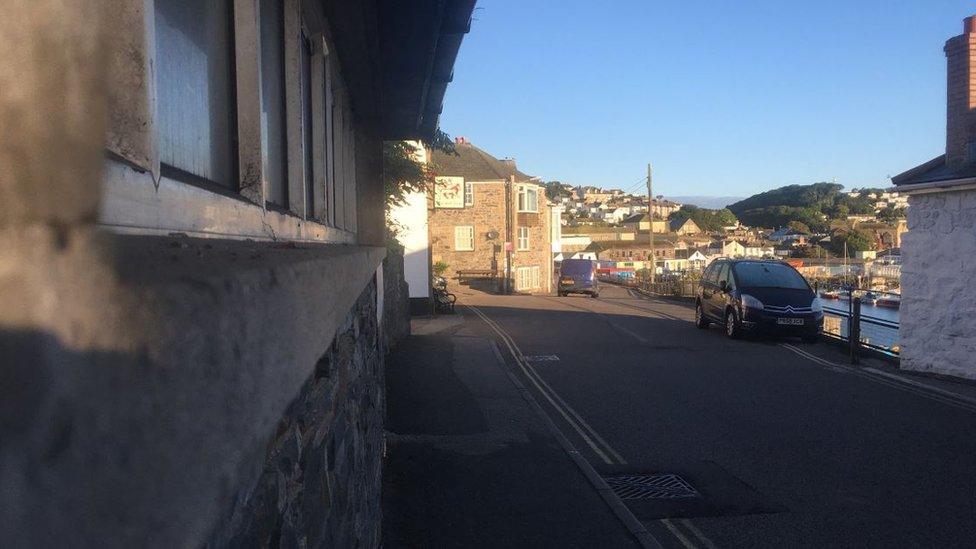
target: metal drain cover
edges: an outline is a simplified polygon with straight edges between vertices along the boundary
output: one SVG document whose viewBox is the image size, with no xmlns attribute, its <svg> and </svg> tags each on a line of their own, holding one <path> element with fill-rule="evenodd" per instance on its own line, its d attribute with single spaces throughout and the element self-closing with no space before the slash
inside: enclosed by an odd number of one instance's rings
<svg viewBox="0 0 976 549">
<path fill-rule="evenodd" d="M 699 493 L 689 484 L 679 476 L 674 474 L 653 474 L 649 475 L 629 475 L 609 477 L 605 479 L 610 488 L 623 500 L 688 498 L 700 497 Z"/>
</svg>

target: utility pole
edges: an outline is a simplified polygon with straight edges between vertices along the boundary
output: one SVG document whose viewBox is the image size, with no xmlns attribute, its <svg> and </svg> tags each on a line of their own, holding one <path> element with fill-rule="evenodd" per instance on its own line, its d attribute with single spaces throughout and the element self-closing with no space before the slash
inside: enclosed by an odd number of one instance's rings
<svg viewBox="0 0 976 549">
<path fill-rule="evenodd" d="M 656 279 L 656 264 L 655 247 L 653 227 L 653 204 L 652 181 L 652 165 L 648 162 L 647 169 L 647 181 L 648 203 L 649 233 L 650 256 L 651 270 L 650 268 L 649 282 L 653 285 Z"/>
</svg>

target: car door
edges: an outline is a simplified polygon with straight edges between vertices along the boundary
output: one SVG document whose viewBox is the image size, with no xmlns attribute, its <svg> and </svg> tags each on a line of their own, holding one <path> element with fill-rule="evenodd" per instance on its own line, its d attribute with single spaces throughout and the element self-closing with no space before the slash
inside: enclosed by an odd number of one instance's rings
<svg viewBox="0 0 976 549">
<path fill-rule="evenodd" d="M 712 263 L 707 269 L 702 278 L 702 293 L 701 302 L 702 310 L 708 317 L 717 318 L 715 314 L 714 301 L 718 292 L 717 282 L 718 278 L 718 273 L 723 263 L 722 261 L 718 261 Z"/>
<path fill-rule="evenodd" d="M 715 307 L 715 313 L 717 317 L 724 320 L 725 316 L 726 308 L 732 299 L 732 292 L 734 288 L 734 279 L 731 268 L 732 266 L 731 262 L 725 262 L 718 275 L 718 290 L 716 294 Z M 721 288 L 723 282 L 726 284 L 724 292 Z"/>
</svg>

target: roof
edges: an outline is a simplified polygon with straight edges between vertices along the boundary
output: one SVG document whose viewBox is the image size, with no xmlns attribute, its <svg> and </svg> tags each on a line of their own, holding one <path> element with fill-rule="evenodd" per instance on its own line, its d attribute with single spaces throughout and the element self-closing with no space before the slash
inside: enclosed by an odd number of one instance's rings
<svg viewBox="0 0 976 549">
<path fill-rule="evenodd" d="M 679 229 L 687 223 L 690 222 L 697 228 L 697 224 L 690 218 L 682 218 L 678 217 L 669 221 L 669 228 L 674 231 Z"/>
<path fill-rule="evenodd" d="M 925 183 L 931 183 L 976 177 L 976 163 L 972 163 L 956 168 L 950 168 L 946 163 L 946 157 L 944 154 L 896 176 L 892 177 L 892 183 L 896 186 L 911 185 Z"/>
<path fill-rule="evenodd" d="M 488 181 L 505 180 L 514 175 L 516 182 L 525 182 L 534 178 L 522 172 L 515 167 L 514 162 L 509 163 L 498 159 L 470 143 L 456 143 L 455 153 L 450 153 L 439 150 L 432 151 L 431 160 L 435 173 L 442 176 L 459 176 L 468 181 Z"/>
<path fill-rule="evenodd" d="M 352 51 L 379 46 L 379 58 L 371 63 L 343 59 L 341 50 L 339 57 L 351 79 L 355 80 L 359 72 L 368 72 L 369 68 L 376 67 L 382 71 L 380 82 L 363 82 L 363 88 L 377 92 L 382 101 L 381 115 L 384 139 L 428 139 L 434 136 L 447 87 L 453 78 L 453 67 L 464 35 L 469 32 L 471 19 L 476 0 L 377 0 L 373 16 L 367 2 L 325 2 L 326 9 L 332 11 L 330 21 L 337 20 L 346 24 L 337 26 L 345 35 L 336 38 L 349 40 Z M 370 37 L 379 42 L 373 46 Z"/>
<path fill-rule="evenodd" d="M 635 213 L 622 220 L 621 223 L 636 223 L 639 221 L 647 221 L 648 213 Z M 659 218 L 654 220 L 656 222 L 665 221 Z"/>
</svg>

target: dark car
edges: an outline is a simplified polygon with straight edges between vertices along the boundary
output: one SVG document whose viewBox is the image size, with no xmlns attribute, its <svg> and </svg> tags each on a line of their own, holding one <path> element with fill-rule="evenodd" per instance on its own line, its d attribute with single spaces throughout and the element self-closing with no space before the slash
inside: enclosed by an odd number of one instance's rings
<svg viewBox="0 0 976 549">
<path fill-rule="evenodd" d="M 572 293 L 580 293 L 589 295 L 595 298 L 599 296 L 599 285 L 596 274 L 597 268 L 597 262 L 589 259 L 564 259 L 561 264 L 560 273 L 557 288 L 558 295 L 562 297 Z"/>
<path fill-rule="evenodd" d="M 723 325 L 729 338 L 737 338 L 746 333 L 764 333 L 774 335 L 799 336 L 808 342 L 817 342 L 823 325 L 823 310 L 819 299 L 805 279 L 791 266 L 783 262 L 770 260 L 752 260 L 718 259 L 711 263 L 704 273 L 700 285 L 696 302 L 696 326 L 704 330 L 713 322 Z"/>
</svg>

